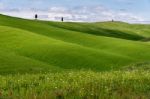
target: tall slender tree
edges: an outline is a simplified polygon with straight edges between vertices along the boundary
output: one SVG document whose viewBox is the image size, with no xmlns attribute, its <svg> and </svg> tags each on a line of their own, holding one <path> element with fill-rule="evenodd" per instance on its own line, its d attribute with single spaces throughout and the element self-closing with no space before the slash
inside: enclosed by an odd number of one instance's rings
<svg viewBox="0 0 150 99">
<path fill-rule="evenodd" d="M 62 23 L 64 20 L 63 16 L 61 19 Z"/>
<path fill-rule="evenodd" d="M 37 20 L 38 19 L 38 15 L 36 13 L 35 15 L 35 19 Z"/>
</svg>

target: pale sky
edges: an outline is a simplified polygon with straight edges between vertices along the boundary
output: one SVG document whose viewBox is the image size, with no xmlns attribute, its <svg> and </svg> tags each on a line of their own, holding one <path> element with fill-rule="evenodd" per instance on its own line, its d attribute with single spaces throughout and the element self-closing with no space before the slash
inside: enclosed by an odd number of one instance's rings
<svg viewBox="0 0 150 99">
<path fill-rule="evenodd" d="M 84 21 L 88 22 L 103 21 L 108 21 L 112 19 L 120 21 L 131 22 L 141 22 L 150 21 L 150 0 L 0 0 L 0 13 L 8 15 L 32 19 L 33 18 L 35 13 L 37 13 L 38 14 L 40 19 L 49 20 L 59 20 L 60 17 L 64 17 L 66 21 Z"/>
</svg>

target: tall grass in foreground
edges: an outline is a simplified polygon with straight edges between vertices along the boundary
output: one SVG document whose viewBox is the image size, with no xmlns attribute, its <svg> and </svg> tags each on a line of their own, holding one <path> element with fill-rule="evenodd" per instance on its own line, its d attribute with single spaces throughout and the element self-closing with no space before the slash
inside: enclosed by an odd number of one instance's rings
<svg viewBox="0 0 150 99">
<path fill-rule="evenodd" d="M 6 98 L 17 99 L 149 99 L 150 95 L 150 71 L 147 71 L 138 70 L 134 71 L 121 71 L 103 72 L 99 73 L 90 71 L 78 71 L 55 73 L 47 73 L 43 74 L 43 73 L 36 74 L 12 75 L 0 76 L 0 99 Z"/>
</svg>

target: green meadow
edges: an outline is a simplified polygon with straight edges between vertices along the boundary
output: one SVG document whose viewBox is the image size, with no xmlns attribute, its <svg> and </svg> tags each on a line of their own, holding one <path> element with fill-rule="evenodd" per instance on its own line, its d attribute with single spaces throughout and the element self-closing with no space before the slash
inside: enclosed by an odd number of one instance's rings
<svg viewBox="0 0 150 99">
<path fill-rule="evenodd" d="M 138 24 L 130 24 L 122 22 L 102 22 L 92 23 L 58 22 L 35 20 L 30 20 L 0 15 L 0 99 L 6 98 L 17 99 L 149 99 L 150 95 L 150 25 Z"/>
</svg>

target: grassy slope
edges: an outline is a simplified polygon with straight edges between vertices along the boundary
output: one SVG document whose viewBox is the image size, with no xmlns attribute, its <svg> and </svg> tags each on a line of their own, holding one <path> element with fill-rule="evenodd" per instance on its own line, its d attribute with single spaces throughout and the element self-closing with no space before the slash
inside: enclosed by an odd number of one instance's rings
<svg viewBox="0 0 150 99">
<path fill-rule="evenodd" d="M 40 68 L 44 66 L 47 69 L 55 68 L 53 66 L 62 68 L 79 69 L 83 68 L 86 69 L 91 69 L 100 71 L 105 70 L 109 70 L 112 68 L 116 68 L 136 62 L 143 61 L 149 61 L 150 57 L 149 51 L 150 47 L 148 43 L 139 41 L 134 41 L 149 37 L 148 33 L 138 34 L 137 30 L 134 32 L 130 32 L 122 34 L 124 32 L 118 32 L 124 29 L 127 32 L 126 28 L 128 27 L 123 28 L 124 26 L 115 29 L 110 29 L 113 27 L 108 23 L 95 23 L 87 24 L 81 27 L 82 23 L 64 23 L 36 21 L 26 20 L 4 16 L 0 15 L 0 48 L 5 51 L 12 52 L 18 57 L 12 58 L 14 56 L 2 53 L 0 58 L 1 63 L 0 65 L 2 69 L 10 65 L 12 60 L 14 61 L 13 65 L 17 67 L 22 64 L 27 67 L 29 67 L 25 69 L 30 69 L 30 63 L 33 67 L 36 65 L 40 67 Z M 70 25 L 73 28 L 78 26 L 79 30 L 75 29 L 70 29 Z M 26 62 L 29 64 L 24 64 L 27 58 L 32 62 Z M 8 62 L 4 61 L 6 55 L 11 57 L 7 57 Z M 15 62 L 18 58 L 20 59 L 21 63 Z M 93 27 L 93 30 L 89 30 L 88 27 Z M 97 30 L 100 35 L 95 34 Z M 113 36 L 112 33 L 108 31 L 113 31 Z M 3 70 L 7 72 L 6 68 Z M 136 24 L 134 28 L 137 28 Z M 124 40 L 128 38 L 130 40 Z M 18 71 L 22 71 L 19 68 Z M 95 31 L 93 32 L 88 32 L 89 31 Z M 141 25 L 137 27 L 142 27 Z M 88 31 L 86 32 L 86 28 Z M 59 26 L 66 26 L 62 27 Z M 124 39 L 117 39 L 122 38 Z M 132 29 L 129 30 L 132 31 Z M 148 27 L 147 30 L 148 32 Z"/>
<path fill-rule="evenodd" d="M 28 73 L 26 72 L 30 73 L 45 72 L 56 72 L 61 70 L 61 69 L 47 64 L 43 62 L 41 62 L 37 60 L 32 59 L 30 58 L 15 54 L 16 53 L 7 52 L 9 51 L 3 51 L 1 48 L 0 55 L 0 74 L 7 74 L 11 73 L 12 74 L 21 73 L 19 74 L 24 73 Z"/>
</svg>

